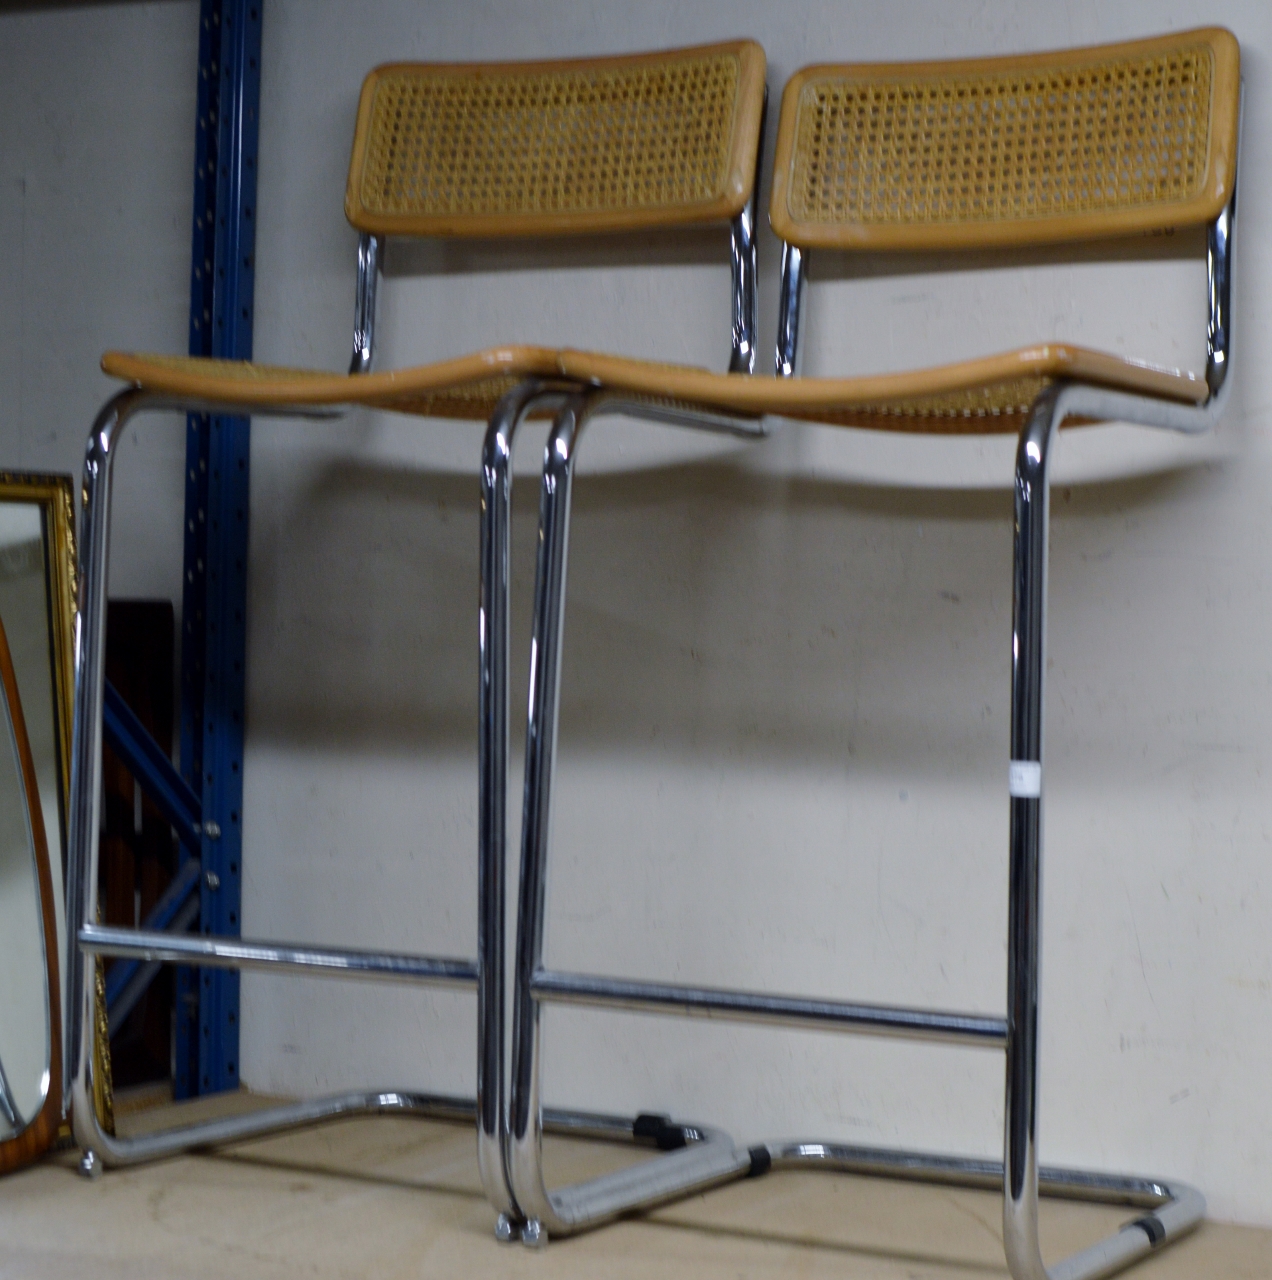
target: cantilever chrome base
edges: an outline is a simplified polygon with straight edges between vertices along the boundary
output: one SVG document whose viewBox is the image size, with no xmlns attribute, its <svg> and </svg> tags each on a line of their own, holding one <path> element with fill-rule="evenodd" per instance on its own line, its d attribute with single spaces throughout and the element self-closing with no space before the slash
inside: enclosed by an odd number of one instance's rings
<svg viewBox="0 0 1272 1280">
<path fill-rule="evenodd" d="M 644 1209 L 683 1195 L 740 1178 L 793 1169 L 845 1173 L 994 1191 L 1003 1186 L 1004 1164 L 997 1161 L 811 1140 L 775 1140 L 727 1153 L 723 1135 L 717 1135 L 722 1147 L 698 1164 L 702 1172 L 713 1166 L 721 1175 L 689 1186 L 690 1177 L 670 1168 L 669 1160 L 646 1164 L 551 1194 L 554 1215 L 595 1225 L 613 1218 L 613 1203 L 638 1201 Z M 1049 1280 L 1099 1280 L 1185 1236 L 1204 1219 L 1205 1199 L 1198 1190 L 1182 1182 L 1044 1166 L 1039 1171 L 1039 1191 L 1044 1197 L 1145 1209 L 1116 1232 L 1045 1270 Z M 520 1235 L 524 1244 L 542 1248 L 549 1234 L 537 1218 L 524 1226 Z M 556 1117 L 545 1110 L 544 1131 L 571 1132 L 553 1123 Z"/>
<path fill-rule="evenodd" d="M 478 1120 L 478 1156 L 484 1188 L 497 1213 L 518 1213 L 505 1178 L 504 965 L 504 788 L 506 777 L 509 464 L 513 435 L 533 406 L 560 401 L 562 388 L 532 378 L 502 398 L 488 428 L 483 465 L 482 542 L 483 571 L 480 776 L 481 831 L 478 854 L 478 953 L 475 960 L 350 950 L 302 944 L 109 928 L 96 924 L 106 597 L 114 462 L 126 423 L 139 412 L 176 409 L 218 410 L 217 404 L 189 404 L 135 389 L 120 392 L 103 407 L 89 435 L 84 470 L 72 765 L 69 813 L 68 932 L 69 1034 L 65 1037 L 64 1106 L 73 1109 L 75 1137 L 86 1153 L 85 1168 L 134 1163 L 201 1146 L 238 1140 L 338 1116 L 391 1111 Z M 478 1007 L 476 1100 L 382 1091 L 348 1093 L 124 1140 L 102 1131 L 94 1105 L 95 957 L 112 956 L 240 969 L 271 968 L 331 977 L 476 988 Z M 633 1121 L 556 1112 L 548 1122 L 561 1131 L 612 1137 L 633 1136 Z M 329 410 L 262 406 L 252 412 L 327 418 Z"/>
<path fill-rule="evenodd" d="M 103 1166 L 123 1166 L 357 1114 L 400 1113 L 476 1122 L 478 1159 L 484 1190 L 499 1217 L 501 1238 L 511 1238 L 511 1223 L 526 1220 L 507 1183 L 506 1158 L 504 941 L 510 501 L 512 444 L 518 427 L 532 408 L 559 405 L 570 388 L 531 378 L 503 398 L 489 423 L 482 457 L 478 914 L 477 960 L 350 950 L 297 943 L 154 932 L 101 926 L 95 923 L 104 673 L 104 636 L 113 464 L 128 419 L 142 411 L 193 407 L 140 391 L 122 391 L 104 406 L 89 437 L 84 476 L 84 503 L 80 542 L 80 590 L 70 822 L 68 965 L 71 994 L 65 1077 L 76 1139 L 84 1152 L 84 1170 L 95 1176 Z M 272 969 L 334 978 L 475 988 L 478 1002 L 477 1089 L 475 1099 L 386 1090 L 342 1093 L 127 1139 L 103 1131 L 93 1103 L 93 1033 L 95 1006 L 93 967 L 98 955 L 236 969 Z M 680 1148 L 671 1168 L 686 1170 L 698 1186 L 730 1176 L 733 1145 L 726 1135 L 649 1116 L 630 1118 L 548 1109 L 541 1119 L 546 1132 Z M 717 421 L 717 429 L 755 433 L 756 424 Z M 678 421 L 674 410 L 654 409 L 653 415 Z M 677 1194 L 679 1183 L 660 1198 Z"/>
<path fill-rule="evenodd" d="M 757 1166 L 755 1152 L 737 1147 L 725 1132 L 711 1128 L 695 1126 L 693 1140 L 654 1159 L 556 1190 L 518 1200 L 530 1215 L 521 1228 L 522 1243 L 535 1247 L 543 1247 L 550 1235 L 565 1235 L 599 1226 L 635 1209 L 644 1210 L 763 1171 L 763 1166 Z M 544 1111 L 541 1132 L 552 1132 L 551 1113 Z"/>
<path fill-rule="evenodd" d="M 1205 1202 L 1200 1192 L 1184 1183 L 1043 1166 L 1039 1171 L 1039 1191 L 1048 1197 L 1128 1206 L 1148 1210 L 1108 1237 L 1046 1269 L 1049 1280 L 1091 1280 L 1110 1275 L 1187 1234 L 1204 1218 Z M 804 1168 L 968 1187 L 992 1191 L 1003 1187 L 1004 1167 L 1002 1162 L 812 1141 L 782 1141 L 763 1144 L 774 1170 Z"/>
<path fill-rule="evenodd" d="M 1021 433 L 1016 459 L 1009 791 L 1008 981 L 1005 1016 L 887 1007 L 848 1001 L 642 982 L 547 970 L 543 965 L 547 882 L 565 608 L 571 492 L 579 442 L 588 419 L 615 406 L 616 399 L 600 390 L 569 396 L 559 411 L 544 454 L 527 740 L 513 1027 L 511 1099 L 506 1154 L 506 1178 L 525 1220 L 524 1242 L 541 1246 L 548 1236 L 571 1234 L 684 1194 L 768 1169 L 800 1165 L 1003 1189 L 1003 1247 L 1013 1280 L 1099 1280 L 1178 1238 L 1201 1221 L 1205 1200 L 1192 1187 L 1146 1179 L 1039 1167 L 1037 1154 L 1039 989 L 1043 768 L 1043 703 L 1050 455 L 1060 423 L 1068 416 L 1137 422 L 1190 433 L 1207 429 L 1222 408 L 1222 378 L 1214 377 L 1210 402 L 1200 410 L 1059 381 L 1041 391 Z M 1004 1158 L 1001 1163 L 810 1142 L 779 1142 L 743 1151 L 709 1130 L 706 1142 L 603 1178 L 549 1192 L 543 1177 L 540 1109 L 541 1009 L 548 1002 L 738 1020 L 973 1045 L 1005 1052 Z M 1038 1236 L 1038 1193 L 1131 1205 L 1148 1210 L 1114 1235 L 1048 1268 L 1041 1258 Z M 755 424 L 677 410 L 682 425 L 753 432 Z"/>
<path fill-rule="evenodd" d="M 124 1139 L 107 1134 L 90 1124 L 76 1127 L 76 1138 L 92 1165 L 94 1176 L 103 1167 L 130 1166 L 188 1151 L 223 1145 L 359 1115 L 410 1115 L 456 1123 L 473 1124 L 477 1114 L 477 1101 L 473 1098 L 399 1090 L 371 1090 L 331 1094 Z M 642 1135 L 640 1121 L 609 1114 L 550 1109 L 544 1111 L 544 1131 L 558 1136 L 656 1144 L 657 1136 Z M 706 1132 L 697 1127 L 675 1125 L 659 1117 L 657 1123 L 665 1133 L 681 1132 L 687 1142 L 702 1142 Z"/>
</svg>

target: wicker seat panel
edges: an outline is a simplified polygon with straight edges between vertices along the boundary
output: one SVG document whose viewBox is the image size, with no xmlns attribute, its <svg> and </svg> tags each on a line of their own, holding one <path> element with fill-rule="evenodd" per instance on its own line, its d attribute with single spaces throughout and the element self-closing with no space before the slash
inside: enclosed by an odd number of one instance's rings
<svg viewBox="0 0 1272 1280">
<path fill-rule="evenodd" d="M 509 373 L 485 378 L 464 385 L 447 388 L 441 391 L 370 399 L 366 403 L 372 406 L 421 417 L 488 421 L 492 415 L 500 399 L 524 380 L 524 375 Z"/>
<path fill-rule="evenodd" d="M 1091 236 L 1204 222 L 1216 216 L 1225 203 L 1234 171 L 1238 53 L 1230 33 L 1212 29 L 1136 44 L 970 63 L 814 67 L 797 74 L 785 98 L 773 202 L 774 229 L 792 243 L 849 247 L 941 247 Z"/>
<path fill-rule="evenodd" d="M 1207 395 L 1205 381 L 1186 373 L 1149 366 L 1109 354 L 1063 344 L 1044 344 L 960 363 L 900 373 L 842 378 L 809 377 L 781 378 L 727 374 L 568 349 L 557 353 L 561 375 L 579 384 L 711 409 L 750 415 L 774 415 L 826 424 L 934 434 L 987 434 L 1018 431 L 1035 398 L 1052 380 L 1069 379 L 1185 404 L 1201 403 Z"/>
<path fill-rule="evenodd" d="M 472 66 L 408 64 L 378 67 L 364 85 L 346 203 L 349 220 L 364 230 L 430 235 L 527 235 L 724 219 L 741 209 L 752 182 L 763 97 L 764 55 L 757 44 L 740 42 L 663 54 L 567 62 Z"/>
<path fill-rule="evenodd" d="M 1043 375 L 1029 375 L 989 383 L 985 385 L 922 396 L 909 396 L 881 402 L 804 410 L 797 408 L 784 415 L 832 425 L 861 427 L 883 430 L 940 434 L 986 434 L 1002 432 L 1017 433 L 1034 400 L 1053 379 Z"/>
</svg>

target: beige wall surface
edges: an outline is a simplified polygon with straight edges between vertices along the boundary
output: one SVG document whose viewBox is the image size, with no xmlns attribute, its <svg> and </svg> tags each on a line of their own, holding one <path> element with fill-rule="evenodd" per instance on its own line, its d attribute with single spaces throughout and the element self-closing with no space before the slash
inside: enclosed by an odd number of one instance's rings
<svg viewBox="0 0 1272 1280">
<path fill-rule="evenodd" d="M 1068 434 L 1058 452 L 1050 586 L 1041 1148 L 1047 1162 L 1176 1175 L 1204 1188 L 1214 1216 L 1272 1226 L 1272 875 L 1272 573 L 1272 375 L 1260 349 L 1268 332 L 1272 10 L 1263 0 L 985 3 L 962 0 L 596 3 L 269 3 L 264 16 L 256 323 L 259 359 L 340 368 L 347 362 L 355 239 L 340 210 L 360 78 L 378 61 L 598 54 L 752 35 L 767 48 L 773 105 L 787 76 L 808 61 L 939 58 L 1087 44 L 1223 22 L 1241 39 L 1246 88 L 1235 391 L 1220 430 L 1198 442 L 1118 426 Z M 1005 987 L 1011 441 L 925 441 L 779 424 L 766 444 L 745 449 L 621 421 L 591 429 L 576 490 L 547 955 L 551 965 L 606 973 L 1000 1012 Z M 482 428 L 358 413 L 334 425 L 256 421 L 253 432 L 243 932 L 460 955 L 475 951 L 477 462 Z M 1 464 L 71 469 L 104 382 L 94 364 L 103 346 L 185 349 L 196 9 L 174 3 L 4 13 L 0 27 L 0 234 L 22 251 L 0 259 Z M 992 1154 L 1001 1144 L 1001 1060 L 997 1054 L 554 1009 L 547 1013 L 546 1101 L 611 1110 L 661 1110 L 722 1125 L 740 1141 L 795 1135 Z M 1204 274 L 1194 237 L 1103 255 L 814 262 L 805 372 L 895 370 L 1057 337 L 1196 369 L 1203 359 Z M 669 243 L 390 248 L 381 306 L 381 367 L 457 353 L 497 339 L 562 342 L 723 367 L 728 341 L 725 242 L 696 236 Z M 242 1079 L 261 1090 L 313 1092 L 355 1083 L 470 1093 L 474 1076 L 472 998 L 247 975 L 243 983 Z M 158 419 L 135 428 L 121 456 L 112 593 L 179 595 L 181 423 Z M 542 430 L 520 445 L 515 538 L 513 849 L 515 845 L 538 460 Z M 762 350 L 772 350 L 778 245 L 762 236 Z"/>
</svg>

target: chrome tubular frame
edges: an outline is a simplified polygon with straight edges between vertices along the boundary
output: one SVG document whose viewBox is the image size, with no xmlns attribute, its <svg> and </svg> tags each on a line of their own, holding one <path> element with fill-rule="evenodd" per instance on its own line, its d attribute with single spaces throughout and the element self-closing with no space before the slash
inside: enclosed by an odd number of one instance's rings
<svg viewBox="0 0 1272 1280">
<path fill-rule="evenodd" d="M 479 955 L 477 961 L 103 927 L 96 924 L 106 601 L 113 463 L 124 428 L 133 415 L 146 410 L 215 409 L 215 405 L 178 403 L 136 390 L 124 390 L 106 404 L 90 433 L 85 464 L 80 544 L 79 605 L 75 627 L 75 703 L 70 804 L 67 908 L 70 1024 L 65 1041 L 64 1106 L 72 1106 L 75 1138 L 85 1152 L 85 1169 L 134 1163 L 196 1147 L 240 1139 L 356 1112 L 406 1111 L 448 1119 L 482 1117 L 483 1175 L 490 1169 L 489 1151 L 502 1152 L 505 1112 L 502 1100 L 505 839 L 502 801 L 488 790 L 496 784 L 501 798 L 506 775 L 508 487 L 505 456 L 491 471 L 503 481 L 483 496 L 483 557 L 493 556 L 497 569 L 492 597 L 482 614 L 502 636 L 502 656 L 496 661 L 497 646 L 482 645 L 482 723 L 497 726 L 504 755 L 487 759 L 492 740 L 484 733 L 480 781 L 483 831 L 479 860 Z M 241 969 L 269 968 L 336 977 L 476 988 L 480 1003 L 477 1101 L 405 1092 L 349 1093 L 127 1139 L 108 1134 L 100 1126 L 93 1100 L 94 957 L 98 955 Z M 531 380 L 505 397 L 496 410 L 487 436 L 487 459 L 494 440 L 510 445 L 518 424 L 537 402 L 553 403 L 560 395 Z M 604 1117 L 555 1113 L 550 1122 L 566 1131 L 631 1135 L 631 1123 Z M 253 413 L 328 418 L 331 410 L 257 408 Z M 494 1198 L 502 1181 L 501 1155 L 485 1185 Z M 374 251 L 364 258 L 374 268 Z"/>
<path fill-rule="evenodd" d="M 516 428 L 533 409 L 556 409 L 579 387 L 530 378 L 500 400 L 487 430 L 482 456 L 479 650 L 479 923 L 476 961 L 101 927 L 96 919 L 106 588 L 113 461 L 126 422 L 145 410 L 218 410 L 216 403 L 175 401 L 135 390 L 122 391 L 104 406 L 90 434 L 85 463 L 81 533 L 68 879 L 70 1024 L 64 1051 L 64 1107 L 73 1107 L 75 1136 L 85 1153 L 83 1168 L 134 1163 L 200 1146 L 241 1139 L 342 1115 L 393 1110 L 477 1120 L 479 1168 L 485 1193 L 499 1215 L 496 1236 L 510 1239 L 512 1222 L 524 1219 L 510 1188 L 507 1154 L 505 935 L 506 865 L 507 700 L 511 459 Z M 478 1001 L 477 1094 L 475 1101 L 407 1092 L 349 1093 L 125 1140 L 103 1132 L 93 1104 L 94 959 L 98 955 L 239 969 L 267 968 L 344 978 L 476 987 Z M 751 373 L 755 365 L 758 316 L 755 191 L 731 224 L 732 328 L 730 371 Z M 547 1130 L 608 1139 L 723 1145 L 719 1134 L 646 1116 L 631 1119 L 549 1109 L 541 1119 Z M 359 236 L 351 375 L 368 373 L 372 365 L 383 238 L 364 232 Z M 663 422 L 754 436 L 764 434 L 758 422 L 592 395 L 589 405 Z M 322 418 L 340 417 L 342 409 L 251 407 L 256 415 Z M 762 139 L 756 162 L 756 189 L 762 158 Z"/>
<path fill-rule="evenodd" d="M 481 529 L 479 765 L 481 776 L 479 833 L 481 918 L 476 1015 L 481 1029 L 477 1075 L 477 1162 L 486 1196 L 499 1215 L 494 1236 L 512 1240 L 513 1224 L 526 1224 L 522 1237 L 530 1241 L 538 1218 L 523 1211 L 513 1191 L 508 1112 L 504 1001 L 505 864 L 507 856 L 509 555 L 513 439 L 527 412 L 551 407 L 570 418 L 577 410 L 579 423 L 602 412 L 620 413 L 673 425 L 745 436 L 765 434 L 758 422 L 718 413 L 684 411 L 607 394 L 585 393 L 576 385 L 529 381 L 502 402 L 490 423 L 481 457 Z M 728 372 L 754 373 L 759 330 L 759 261 L 755 226 L 768 104 L 767 89 L 750 198 L 729 224 L 729 266 L 731 270 L 732 334 Z M 724 1134 L 684 1125 L 672 1126 L 686 1143 L 709 1144 L 711 1153 L 732 1145 Z M 642 1116 L 614 1122 L 602 1137 L 639 1139 Z M 568 1132 L 581 1133 L 570 1112 L 545 1110 L 543 1127 L 569 1125 Z M 526 398 L 513 413 L 515 397 Z"/>
<path fill-rule="evenodd" d="M 561 392 L 533 379 L 502 398 L 490 422 L 482 449 L 479 623 L 479 864 L 477 1143 L 479 1170 L 485 1194 L 499 1216 L 498 1235 L 506 1238 L 512 1229 L 506 1224 L 519 1214 L 507 1178 L 504 1154 L 507 1118 L 506 1081 L 506 806 L 508 754 L 508 667 L 510 606 L 511 472 L 515 432 L 532 407 L 553 407 L 561 401 Z"/>
<path fill-rule="evenodd" d="M 512 1089 L 507 1156 L 508 1174 L 523 1225 L 522 1240 L 529 1244 L 544 1244 L 548 1233 L 563 1234 L 607 1221 L 624 1212 L 648 1206 L 733 1179 L 751 1170 L 751 1156 L 720 1131 L 697 1126 L 686 1142 L 660 1159 L 549 1193 L 542 1169 L 540 1081 L 540 997 L 532 982 L 541 973 L 545 920 L 545 895 L 552 777 L 554 773 L 571 488 L 579 440 L 588 421 L 602 414 L 621 413 L 667 424 L 752 438 L 764 435 L 764 425 L 755 419 L 635 401 L 615 392 L 587 391 L 568 396 L 556 419 L 545 450 L 536 581 L 513 1014 Z"/>
<path fill-rule="evenodd" d="M 555 765 L 572 477 L 580 436 L 589 418 L 608 405 L 602 392 L 567 399 L 547 444 L 542 481 L 515 973 L 512 1088 L 507 1169 L 516 1199 L 527 1219 L 521 1238 L 531 1245 L 749 1173 L 796 1165 L 1004 1189 L 1004 1249 L 1013 1280 L 1100 1280 L 1188 1232 L 1204 1217 L 1205 1200 L 1197 1190 L 1180 1182 L 1039 1167 L 1037 1155 L 1038 1045 L 1045 644 L 1050 458 L 1058 429 L 1067 416 L 1129 422 L 1196 435 L 1211 428 L 1223 411 L 1231 383 L 1231 286 L 1236 213 L 1235 184 L 1231 200 L 1208 230 L 1208 400 L 1199 408 L 1060 380 L 1045 388 L 1032 406 L 1017 449 L 1015 481 L 1007 1015 L 1005 1019 L 641 982 L 549 971 L 542 967 L 551 798 Z M 543 1183 L 540 1116 L 540 1006 L 546 1002 L 756 1021 L 978 1044 L 1005 1048 L 1004 1161 L 1000 1163 L 933 1154 L 869 1149 L 822 1142 L 773 1142 L 743 1152 L 709 1129 L 702 1146 L 552 1193 Z M 1140 1207 L 1149 1210 L 1113 1235 L 1050 1267 L 1043 1264 L 1038 1243 L 1038 1197 L 1039 1193 Z M 784 248 L 782 307 L 777 353 L 777 375 L 791 376 L 796 362 L 805 263 L 798 248 Z"/>
<path fill-rule="evenodd" d="M 732 337 L 729 372 L 749 374 L 753 372 L 756 358 L 757 324 L 758 320 L 757 257 L 755 235 L 755 193 L 730 225 L 730 250 L 732 281 Z"/>
<path fill-rule="evenodd" d="M 373 357 L 378 283 L 384 246 L 383 238 L 363 231 L 359 236 L 352 354 L 348 372 L 352 374 L 363 374 L 370 371 Z"/>
<path fill-rule="evenodd" d="M 1055 382 L 1038 396 L 1022 431 L 1016 456 L 1013 595 L 1009 922 L 1008 927 L 1008 1015 L 1004 1181 L 1004 1243 L 1015 1280 L 1089 1280 L 1109 1274 L 1193 1228 L 1204 1214 L 1205 1199 L 1194 1189 L 1181 1184 L 1165 1189 L 1163 1206 L 1135 1223 L 1142 1233 L 1126 1230 L 1049 1269 L 1043 1265 L 1038 1247 L 1037 1076 L 1043 769 L 1043 732 L 1050 461 L 1059 427 L 1068 416 L 1128 422 L 1191 435 L 1210 431 L 1223 412 L 1231 388 L 1232 336 L 1231 298 L 1237 199 L 1235 183 L 1229 203 L 1207 230 L 1208 311 L 1206 380 L 1210 393 L 1205 405 L 1192 407 L 1075 383 Z"/>
<path fill-rule="evenodd" d="M 79 931 L 80 948 L 87 954 L 206 967 L 245 970 L 270 969 L 359 980 L 407 982 L 441 986 L 477 987 L 479 966 L 471 961 L 400 954 L 323 948 L 308 944 L 250 941 L 239 938 L 190 936 L 176 932 L 143 930 L 86 924 Z"/>
<path fill-rule="evenodd" d="M 530 991 L 542 1003 L 558 1003 L 641 1012 L 675 1013 L 684 1016 L 778 1026 L 820 1027 L 829 1030 L 850 1030 L 863 1034 L 1001 1048 L 1007 1041 L 1007 1022 L 1003 1018 L 831 1000 L 632 981 L 535 969 L 530 978 Z"/>
</svg>

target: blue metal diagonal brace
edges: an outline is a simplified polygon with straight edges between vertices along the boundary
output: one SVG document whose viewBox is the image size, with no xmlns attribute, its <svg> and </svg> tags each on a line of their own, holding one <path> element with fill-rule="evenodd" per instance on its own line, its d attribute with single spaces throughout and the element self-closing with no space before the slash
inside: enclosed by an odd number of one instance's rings
<svg viewBox="0 0 1272 1280">
<path fill-rule="evenodd" d="M 159 808 L 172 826 L 181 842 L 196 858 L 200 856 L 203 830 L 200 801 L 115 688 L 107 680 L 103 711 L 103 737 L 144 791 Z"/>
<path fill-rule="evenodd" d="M 198 859 L 189 859 L 183 866 L 141 925 L 142 929 L 154 931 L 166 930 L 178 916 L 187 899 L 198 889 L 201 876 L 201 865 Z M 108 1009 L 113 1007 L 136 973 L 141 962 L 134 960 L 120 960 L 111 964 L 107 973 L 105 986 Z"/>
</svg>

